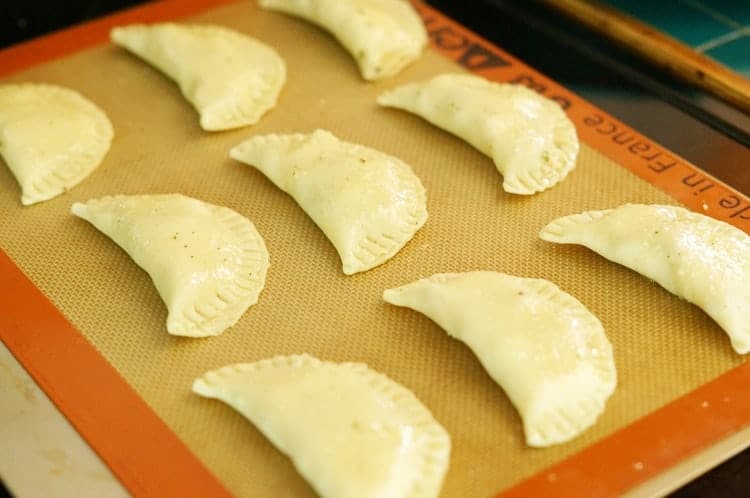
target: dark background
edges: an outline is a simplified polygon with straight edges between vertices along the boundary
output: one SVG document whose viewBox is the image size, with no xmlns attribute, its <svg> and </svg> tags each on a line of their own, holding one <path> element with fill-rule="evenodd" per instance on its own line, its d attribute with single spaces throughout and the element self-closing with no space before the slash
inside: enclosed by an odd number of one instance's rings
<svg viewBox="0 0 750 498">
<path fill-rule="evenodd" d="M 1 0 L 0 5 L 0 46 L 6 46 L 24 39 L 28 39 L 87 19 L 92 19 L 113 11 L 144 2 L 136 0 L 69 0 L 56 2 L 35 0 Z"/>
<path fill-rule="evenodd" d="M 706 144 L 713 144 L 731 155 L 733 151 L 746 158 L 750 141 L 750 118 L 671 78 L 658 69 L 643 62 L 591 32 L 568 21 L 537 2 L 520 0 L 480 0 L 470 1 L 432 0 L 432 4 L 536 68 L 595 103 L 628 124 L 703 167 L 715 153 Z M 78 0 L 59 2 L 32 0 L 0 0 L 0 48 L 143 2 L 137 0 Z M 673 494 L 674 498 L 750 497 L 750 453 L 746 451 Z M 737 174 L 736 164 L 729 162 L 724 169 L 709 170 L 720 178 Z M 639 105 L 635 111 L 617 97 L 636 97 L 647 106 Z M 8 496 L 0 479 L 0 498 Z M 664 115 L 670 126 L 664 127 L 664 121 L 653 117 Z M 746 175 L 750 169 L 744 164 Z"/>
</svg>

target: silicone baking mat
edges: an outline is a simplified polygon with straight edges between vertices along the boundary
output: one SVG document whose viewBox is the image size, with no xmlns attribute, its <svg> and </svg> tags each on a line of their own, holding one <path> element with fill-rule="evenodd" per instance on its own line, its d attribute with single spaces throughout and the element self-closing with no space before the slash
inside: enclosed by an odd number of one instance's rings
<svg viewBox="0 0 750 498">
<path fill-rule="evenodd" d="M 130 490 L 136 494 L 162 496 L 205 489 L 204 496 L 219 496 L 220 484 L 202 470 L 181 442 L 236 496 L 315 496 L 289 463 L 252 425 L 225 405 L 190 394 L 193 378 L 225 364 L 301 352 L 336 361 L 363 361 L 413 390 L 452 435 L 453 451 L 442 497 L 553 492 L 558 496 L 618 494 L 748 424 L 750 402 L 739 394 L 749 374 L 720 328 L 699 309 L 675 297 L 648 280 L 585 249 L 544 243 L 536 237 L 539 229 L 556 216 L 631 202 L 685 204 L 749 230 L 749 200 L 603 113 L 427 6 L 417 2 L 433 43 L 420 60 L 397 77 L 379 83 L 363 83 L 350 56 L 328 34 L 302 21 L 258 9 L 254 2 L 189 2 L 156 3 L 40 42 L 49 52 L 28 45 L 0 53 L 0 66 L 10 73 L 1 82 L 44 81 L 75 88 L 107 111 L 117 135 L 102 167 L 70 192 L 42 204 L 21 208 L 19 189 L 7 168 L 0 169 L 0 246 L 83 337 L 61 318 L 6 258 L 0 258 L 0 283 L 7 298 L 0 305 L 0 337 Z M 477 269 L 550 279 L 575 296 L 600 318 L 614 347 L 620 382 L 598 424 L 572 442 L 547 449 L 526 448 L 516 410 L 467 348 L 418 313 L 384 304 L 381 291 L 434 273 Z M 265 238 L 272 265 L 259 303 L 222 336 L 205 339 L 176 338 L 165 333 L 166 310 L 148 277 L 111 240 L 68 212 L 72 203 L 106 195 L 177 192 L 230 207 L 251 219 Z M 428 191 L 429 221 L 393 260 L 367 273 L 345 277 L 333 247 L 300 208 L 254 169 L 228 159 L 228 149 L 253 134 L 310 131 L 326 128 L 340 137 L 385 151 L 410 163 Z M 376 106 L 375 97 L 386 89 L 441 73 L 468 70 L 499 80 L 528 84 L 566 107 L 583 141 L 576 170 L 560 185 L 530 198 L 505 194 L 491 161 L 458 139 L 409 114 Z M 173 18 L 208 5 L 185 20 L 226 25 L 273 45 L 287 61 L 288 79 L 277 107 L 254 127 L 220 133 L 201 132 L 195 112 L 170 80 L 126 52 L 101 41 L 109 26 L 116 23 Z M 18 54 L 38 64 L 22 69 Z M 62 57 L 63 53 L 85 45 L 90 47 Z"/>
</svg>

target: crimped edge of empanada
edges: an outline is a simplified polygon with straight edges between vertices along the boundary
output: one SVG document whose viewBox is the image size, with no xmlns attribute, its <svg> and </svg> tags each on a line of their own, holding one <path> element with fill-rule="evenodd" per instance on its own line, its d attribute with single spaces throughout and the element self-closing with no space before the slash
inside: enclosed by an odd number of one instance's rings
<svg viewBox="0 0 750 498">
<path fill-rule="evenodd" d="M 112 28 L 110 35 L 112 42 L 124 48 L 140 59 L 158 70 L 178 85 L 184 98 L 198 111 L 200 127 L 207 131 L 223 131 L 256 124 L 266 113 L 275 107 L 286 80 L 286 67 L 283 59 L 274 48 L 252 37 L 226 27 L 214 24 L 185 24 L 165 22 L 150 24 L 133 24 Z M 274 63 L 271 73 L 263 71 L 262 86 L 248 86 L 239 93 L 232 93 L 225 98 L 208 104 L 200 105 L 190 93 L 197 82 L 180 81 L 154 64 L 137 50 L 129 37 L 134 36 L 140 31 L 146 31 L 169 28 L 182 30 L 187 33 L 194 32 L 232 40 L 232 44 L 243 45 L 250 50 L 265 52 L 264 56 Z M 245 69 L 255 69 L 254 61 L 248 60 Z"/>
<path fill-rule="evenodd" d="M 704 302 L 697 302 L 672 282 L 657 278 L 653 275 L 645 275 L 638 269 L 633 268 L 630 263 L 610 254 L 605 254 L 593 249 L 578 229 L 607 217 L 621 209 L 636 208 L 660 212 L 661 216 L 657 221 L 658 231 L 653 235 L 673 230 L 673 225 L 688 223 L 693 227 L 709 227 L 713 235 L 711 246 L 715 246 L 715 239 L 725 237 L 731 239 L 740 238 L 750 242 L 750 235 L 727 223 L 679 206 L 654 204 L 637 204 L 629 203 L 611 209 L 595 210 L 564 216 L 554 220 L 540 230 L 539 237 L 546 241 L 565 244 L 579 244 L 589 248 L 604 258 L 626 267 L 647 278 L 654 278 L 666 290 L 698 306 L 716 322 L 728 336 L 734 350 L 739 354 L 747 354 L 750 350 L 750 322 L 744 319 L 744 310 L 750 311 L 750 300 L 747 296 L 736 305 L 739 311 L 727 312 L 735 307 L 729 305 L 727 300 L 723 300 L 719 306 L 712 306 Z M 678 265 L 676 258 L 668 259 L 672 275 L 680 275 L 686 267 Z M 750 250 L 748 248 L 745 265 L 750 269 Z M 731 258 L 741 265 L 742 261 Z M 640 236 L 632 240 L 643 240 Z"/>
<path fill-rule="evenodd" d="M 416 234 L 424 225 L 428 218 L 426 189 L 408 164 L 396 157 L 359 144 L 344 142 L 349 145 L 353 154 L 358 154 L 359 152 L 384 154 L 394 160 L 396 167 L 392 170 L 400 181 L 401 188 L 414 193 L 413 199 L 415 206 L 403 212 L 404 216 L 399 219 L 400 224 L 387 231 L 374 233 L 369 233 L 358 242 L 356 249 L 352 251 L 352 258 L 343 261 L 343 272 L 348 275 L 366 271 L 381 265 L 395 256 Z"/>
<path fill-rule="evenodd" d="M 191 337 L 205 337 L 219 335 L 235 324 L 248 309 L 252 305 L 256 304 L 264 287 L 269 264 L 269 257 L 264 240 L 251 221 L 233 210 L 179 194 L 163 194 L 176 195 L 199 202 L 210 210 L 221 228 L 235 235 L 241 245 L 244 257 L 242 265 L 234 265 L 236 279 L 220 287 L 214 295 L 212 301 L 199 308 L 195 302 L 188 308 L 171 309 L 168 305 L 167 330 L 172 335 Z M 131 198 L 139 196 L 115 195 L 90 200 L 85 203 L 74 203 L 70 209 L 73 214 L 93 224 L 87 212 L 92 206 L 95 210 L 97 204 Z M 110 239 L 118 245 L 117 241 Z"/>
<path fill-rule="evenodd" d="M 576 377 L 566 377 L 562 383 L 567 387 L 554 386 L 548 389 L 553 394 L 565 393 L 538 414 L 527 413 L 522 417 L 527 445 L 535 447 L 544 447 L 569 441 L 582 433 L 594 424 L 604 411 L 607 400 L 615 390 L 617 382 L 617 376 L 611 344 L 606 340 L 607 349 L 588 361 L 598 375 L 598 382 L 594 383 L 595 388 L 585 391 Z M 580 321 L 606 338 L 605 332 L 600 320 L 577 299 L 548 280 L 523 278 L 524 284 L 537 295 L 569 314 L 573 310 Z M 535 402 L 545 405 L 549 404 L 543 398 Z M 577 396 L 569 396 L 571 392 L 575 392 Z"/>
<path fill-rule="evenodd" d="M 281 355 L 250 363 L 239 363 L 225 366 L 208 372 L 193 381 L 192 392 L 208 398 L 222 399 L 223 390 L 222 381 L 238 374 L 273 369 L 297 369 L 310 368 L 331 370 L 335 376 L 356 377 L 362 382 L 362 386 L 371 389 L 374 395 L 381 396 L 407 414 L 411 424 L 425 436 L 417 439 L 422 455 L 420 470 L 421 478 L 415 482 L 406 498 L 431 498 L 437 495 L 448 467 L 451 450 L 450 437 L 447 432 L 435 419 L 427 407 L 420 402 L 413 392 L 385 375 L 369 368 L 366 364 L 353 362 L 337 363 L 320 360 L 308 354 L 296 354 L 292 355 Z M 273 444 L 278 447 L 273 434 L 267 433 L 262 420 L 255 421 L 248 415 L 243 413 Z M 251 409 L 248 403 L 240 396 L 235 396 L 230 402 Z"/>
<path fill-rule="evenodd" d="M 607 400 L 614 391 L 617 383 L 617 377 L 612 348 L 601 323 L 581 302 L 548 280 L 521 277 L 497 272 L 477 271 L 479 272 L 439 273 L 383 292 L 383 300 L 391 304 L 421 311 L 404 302 L 400 296 L 414 286 L 427 284 L 448 285 L 454 280 L 461 280 L 474 273 L 493 273 L 512 282 L 568 314 L 573 311 L 580 322 L 588 325 L 594 334 L 600 334 L 604 339 L 605 350 L 599 351 L 597 356 L 588 360 L 562 380 L 562 388 L 558 387 L 560 379 L 553 381 L 540 392 L 533 392 L 533 403 L 523 411 L 516 406 L 522 421 L 527 445 L 535 447 L 544 447 L 569 441 L 593 425 L 604 411 Z M 591 365 L 591 370 L 596 376 L 593 388 L 585 391 L 578 375 L 586 365 Z M 472 349 L 482 364 L 481 353 Z M 579 422 L 574 420 L 576 412 L 580 418 Z M 562 395 L 572 392 L 579 396 Z M 505 386 L 497 382 L 506 394 Z M 452 331 L 445 331 L 452 336 Z M 556 399 L 550 400 L 551 395 Z"/>
<path fill-rule="evenodd" d="M 521 195 L 531 195 L 549 189 L 564 180 L 576 168 L 576 161 L 580 146 L 575 126 L 557 103 L 522 85 L 489 81 L 479 76 L 463 73 L 445 73 L 424 81 L 402 85 L 382 93 L 376 100 L 379 105 L 399 109 L 413 114 L 467 142 L 491 158 L 496 168 L 503 176 L 503 188 L 506 192 Z M 423 91 L 431 90 L 430 85 L 442 85 L 446 83 L 463 86 L 465 90 L 491 91 L 500 99 L 510 100 L 519 98 L 532 99 L 540 104 L 554 121 L 552 136 L 553 147 L 542 150 L 542 156 L 536 159 L 535 163 L 521 175 L 515 173 L 506 161 L 499 154 L 478 145 L 477 140 L 473 140 L 465 133 L 459 134 L 452 131 L 432 115 L 431 111 L 424 109 L 424 104 L 420 101 Z M 483 137 L 490 141 L 489 146 L 493 147 L 490 137 Z M 487 134 L 482 129 L 476 133 Z M 524 161 L 529 161 L 524 155 Z"/>
<path fill-rule="evenodd" d="M 360 15 L 367 15 L 368 6 L 349 1 L 337 0 L 336 8 L 342 10 L 348 9 L 350 24 L 355 23 L 371 36 L 376 33 L 382 43 L 364 48 L 346 37 L 345 28 L 333 18 L 322 18 L 316 12 L 331 6 L 320 2 L 288 2 L 276 0 L 259 0 L 260 7 L 267 10 L 279 12 L 298 18 L 315 25 L 331 34 L 346 51 L 354 58 L 362 78 L 368 81 L 377 81 L 396 75 L 409 65 L 419 59 L 428 41 L 426 30 L 419 14 L 410 3 L 399 0 L 387 0 L 380 3 L 393 2 L 395 8 L 402 11 L 388 16 L 388 20 L 393 26 L 377 24 L 371 21 L 362 23 L 350 17 L 355 14 Z M 401 45 L 392 43 L 398 38 L 402 40 Z"/>
<path fill-rule="evenodd" d="M 538 99 L 547 112 L 554 119 L 553 136 L 554 147 L 545 149 L 533 168 L 526 170 L 524 175 L 520 176 L 508 172 L 506 168 L 502 169 L 499 163 L 493 157 L 493 162 L 503 175 L 503 188 L 506 192 L 521 195 L 530 195 L 547 190 L 561 182 L 575 169 L 580 146 L 575 126 L 562 109 L 557 103 L 523 86 L 506 84 L 509 91 L 525 94 L 529 98 Z M 498 82 L 492 85 L 500 85 Z"/>
<path fill-rule="evenodd" d="M 244 34 L 222 26 L 209 24 L 201 25 L 191 24 L 188 28 L 216 32 L 235 39 L 240 43 L 248 44 L 258 50 L 265 52 L 275 64 L 272 73 L 262 72 L 262 87 L 247 88 L 244 94 L 235 98 L 220 101 L 213 105 L 203 107 L 199 109 L 201 127 L 208 131 L 222 131 L 256 124 L 265 114 L 275 107 L 286 80 L 286 66 L 284 60 L 274 48 L 256 39 Z"/>
<path fill-rule="evenodd" d="M 175 316 L 171 310 L 167 322 L 168 331 L 172 334 L 201 337 L 218 335 L 235 324 L 250 307 L 258 302 L 259 296 L 265 285 L 265 281 L 269 266 L 269 256 L 263 238 L 250 220 L 231 209 L 219 206 L 213 206 L 219 222 L 224 229 L 238 236 L 244 255 L 243 264 L 234 266 L 238 277 L 229 284 L 221 287 L 214 296 L 213 302 L 201 309 L 194 305 Z M 189 333 L 197 328 L 201 334 Z"/>
<path fill-rule="evenodd" d="M 0 84 L 0 92 L 35 92 L 40 99 L 52 99 L 60 97 L 72 102 L 90 117 L 95 126 L 95 134 L 86 136 L 94 139 L 93 150 L 83 150 L 56 169 L 43 176 L 36 177 L 25 184 L 21 185 L 22 195 L 21 199 L 22 205 L 29 205 L 51 199 L 67 191 L 77 185 L 92 173 L 102 162 L 110 147 L 114 134 L 113 126 L 103 110 L 78 92 L 61 86 L 43 83 Z M 39 106 L 47 105 L 43 102 L 38 102 Z"/>
<path fill-rule="evenodd" d="M 413 238 L 417 231 L 423 227 L 428 217 L 426 191 L 421 181 L 408 164 L 396 157 L 366 146 L 341 140 L 329 131 L 318 129 L 308 135 L 302 133 L 257 135 L 240 143 L 230 150 L 230 157 L 236 160 L 262 170 L 247 160 L 244 156 L 250 148 L 257 149 L 269 144 L 280 147 L 290 148 L 303 143 L 319 140 L 335 140 L 337 145 L 347 148 L 354 155 L 360 154 L 370 155 L 375 154 L 389 157 L 397 167 L 392 170 L 404 186 L 415 194 L 414 200 L 416 208 L 403 212 L 400 225 L 388 231 L 367 234 L 357 242 L 356 247 L 349 255 L 343 254 L 337 250 L 342 261 L 343 272 L 348 275 L 370 270 L 384 263 L 392 258 Z M 268 177 L 282 191 L 289 193 L 290 185 L 276 183 L 276 179 Z M 304 206 L 300 206 L 304 211 Z"/>
</svg>

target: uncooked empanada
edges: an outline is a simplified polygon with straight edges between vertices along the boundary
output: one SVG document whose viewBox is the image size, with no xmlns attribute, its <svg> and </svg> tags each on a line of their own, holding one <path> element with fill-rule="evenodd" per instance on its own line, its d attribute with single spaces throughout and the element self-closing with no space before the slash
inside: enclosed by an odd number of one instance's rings
<svg viewBox="0 0 750 498">
<path fill-rule="evenodd" d="M 510 193 L 528 195 L 548 189 L 564 179 L 575 166 L 579 145 L 575 127 L 558 104 L 521 85 L 494 83 L 480 77 L 466 74 L 445 74 L 424 82 L 404 85 L 381 95 L 377 101 L 381 105 L 405 110 L 418 115 L 433 124 L 463 139 L 493 160 L 495 165 L 504 178 L 503 189 Z"/>
<path fill-rule="evenodd" d="M 577 300 L 547 280 L 522 278 L 486 270 L 466 273 L 439 274 L 384 292 L 383 299 L 389 303 L 414 309 L 428 316 L 454 337 L 464 342 L 473 350 L 488 373 L 504 390 L 521 415 L 527 444 L 539 447 L 565 442 L 581 433 L 595 422 L 616 385 L 616 373 L 611 346 L 598 319 Z"/>
<path fill-rule="evenodd" d="M 318 25 L 333 34 L 342 45 L 352 54 L 359 66 L 362 76 L 367 80 L 375 80 L 395 75 L 406 66 L 420 57 L 421 52 L 427 41 L 427 35 L 420 17 L 408 1 L 400 0 L 259 0 L 261 7 L 297 16 Z"/>
<path fill-rule="evenodd" d="M 111 33 L 112 41 L 137 55 L 156 67 L 177 82 L 185 98 L 193 104 L 200 114 L 200 124 L 203 129 L 211 131 L 230 129 L 254 124 L 269 110 L 274 107 L 287 76 L 284 61 L 275 50 L 255 39 L 227 28 L 213 25 L 185 25 L 170 23 L 149 25 L 140 24 L 114 28 Z"/>
<path fill-rule="evenodd" d="M 0 85 L 0 153 L 22 188 L 22 205 L 28 205 L 50 199 L 68 190 L 82 181 L 98 166 L 109 149 L 113 134 L 113 128 L 108 118 L 101 109 L 78 93 L 69 89 L 47 84 L 26 83 Z"/>
<path fill-rule="evenodd" d="M 677 206 L 628 204 L 614 209 L 586 212 L 557 219 L 542 229 L 540 235 L 542 239 L 552 242 L 584 245 L 610 260 L 621 264 L 655 281 L 669 291 L 700 307 L 714 319 L 728 334 L 734 350 L 743 355 L 750 351 L 750 236 L 728 224 Z"/>
<path fill-rule="evenodd" d="M 157 290 L 168 308 L 167 329 L 169 333 L 183 336 L 200 337 L 217 335 L 236 323 L 249 306 L 256 303 L 264 285 L 269 263 L 269 257 L 263 239 L 249 220 L 232 210 L 178 194 L 114 196 L 73 204 L 71 212 L 91 223 L 121 246 L 151 277 Z"/>
<path fill-rule="evenodd" d="M 262 172 L 280 189 L 291 195 L 327 236 L 337 250 L 343 263 L 343 271 L 347 275 L 368 270 L 385 262 L 393 256 L 408 242 L 427 219 L 425 190 L 420 181 L 409 166 L 397 158 L 363 146 L 342 141 L 327 131 L 318 130 L 311 134 L 271 135 L 255 136 L 233 148 L 230 153 L 233 158 L 253 166 Z"/>
<path fill-rule="evenodd" d="M 325 498 L 434 498 L 438 496 L 450 456 L 450 437 L 411 391 L 361 363 L 341 363 L 323 362 L 308 355 L 276 356 L 259 362 L 230 365 L 207 373 L 194 381 L 193 392 L 224 401 L 250 420 L 279 450 L 288 455 L 301 475 Z"/>
</svg>

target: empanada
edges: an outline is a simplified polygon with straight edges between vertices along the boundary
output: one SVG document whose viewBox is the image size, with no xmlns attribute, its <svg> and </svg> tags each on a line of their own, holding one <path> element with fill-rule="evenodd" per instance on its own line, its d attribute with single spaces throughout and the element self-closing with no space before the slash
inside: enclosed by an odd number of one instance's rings
<svg viewBox="0 0 750 498">
<path fill-rule="evenodd" d="M 268 110 L 274 107 L 286 79 L 286 71 L 284 61 L 275 50 L 255 39 L 227 28 L 214 25 L 185 25 L 170 23 L 148 25 L 138 24 L 115 28 L 111 32 L 112 41 L 142 58 L 176 81 L 185 97 L 199 111 L 201 128 L 211 131 L 224 130 L 255 124 Z"/>
<path fill-rule="evenodd" d="M 750 351 L 750 236 L 728 224 L 677 206 L 628 204 L 614 209 L 586 212 L 556 219 L 541 230 L 540 238 L 552 242 L 584 245 L 610 260 L 621 264 L 655 281 L 669 291 L 700 307 L 714 319 L 728 334 L 734 350 L 743 355 Z"/>
<path fill-rule="evenodd" d="M 269 263 L 269 257 L 263 239 L 249 220 L 232 210 L 178 194 L 114 196 L 72 204 L 72 213 L 88 221 L 122 247 L 151 277 L 157 290 L 168 308 L 167 329 L 169 333 L 183 336 L 200 337 L 217 335 L 236 323 L 249 306 L 256 303 L 264 285 Z"/>
<path fill-rule="evenodd" d="M 352 55 L 358 64 L 363 78 L 367 80 L 375 80 L 395 75 L 406 66 L 420 57 L 423 48 L 427 42 L 427 34 L 420 17 L 408 1 L 400 0 L 259 0 L 260 7 L 297 16 L 317 25 L 330 32 Z"/>
<path fill-rule="evenodd" d="M 578 301 L 547 280 L 523 278 L 487 271 L 476 271 L 467 273 L 439 274 L 384 292 L 383 299 L 389 303 L 414 309 L 428 316 L 455 338 L 461 340 L 471 348 L 492 378 L 501 386 L 521 415 L 527 444 L 538 447 L 565 442 L 578 435 L 591 426 L 603 411 L 606 401 L 616 387 L 616 372 L 611 346 L 598 319 Z"/>
<path fill-rule="evenodd" d="M 105 113 L 93 103 L 73 90 L 49 84 L 24 83 L 0 85 L 0 153 L 22 188 L 22 205 L 28 205 L 50 199 L 70 189 L 79 183 L 98 167 L 109 148 L 113 137 L 113 128 Z"/>
<path fill-rule="evenodd" d="M 380 105 L 402 109 L 418 115 L 433 124 L 463 139 L 493 160 L 496 167 L 503 176 L 503 189 L 510 193 L 528 195 L 548 189 L 564 179 L 575 166 L 579 145 L 575 127 L 558 104 L 521 85 L 494 83 L 480 77 L 466 74 L 443 74 L 425 82 L 408 84 L 382 94 L 377 100 Z"/>
<path fill-rule="evenodd" d="M 450 456 L 450 437 L 411 391 L 360 363 L 341 363 L 323 362 L 308 355 L 276 356 L 259 362 L 232 365 L 209 372 L 194 381 L 193 392 L 224 401 L 250 420 L 280 451 L 289 456 L 297 469 L 323 498 L 434 498 L 438 496 Z"/>
<path fill-rule="evenodd" d="M 318 130 L 311 134 L 271 135 L 255 136 L 233 148 L 230 153 L 231 157 L 253 166 L 262 172 L 279 188 L 292 196 L 331 241 L 341 257 L 344 273 L 348 275 L 368 270 L 385 262 L 397 253 L 426 221 L 427 217 L 425 189 L 410 167 L 397 158 L 363 146 L 342 141 L 327 131 Z"/>
</svg>

